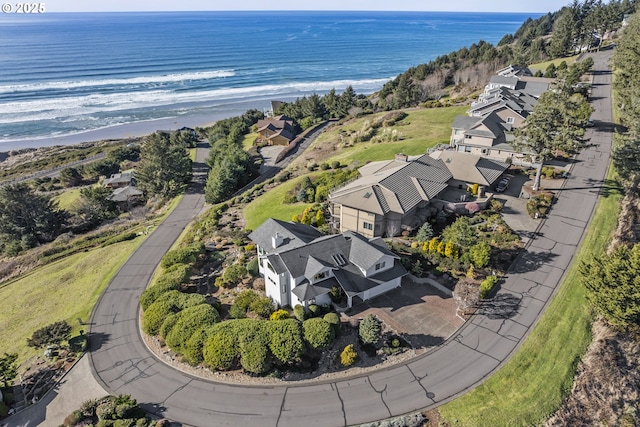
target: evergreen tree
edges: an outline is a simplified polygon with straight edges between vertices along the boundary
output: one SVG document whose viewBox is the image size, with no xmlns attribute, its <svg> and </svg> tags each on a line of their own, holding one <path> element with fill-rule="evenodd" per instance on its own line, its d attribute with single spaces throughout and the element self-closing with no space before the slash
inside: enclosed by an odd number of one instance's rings
<svg viewBox="0 0 640 427">
<path fill-rule="evenodd" d="M 192 163 L 189 157 L 189 153 L 181 142 L 172 142 L 168 134 L 161 132 L 156 132 L 148 137 L 141 149 L 141 159 L 135 174 L 139 188 L 148 196 L 172 197 L 178 194 L 186 183 L 191 179 L 191 173 Z"/>
<path fill-rule="evenodd" d="M 58 204 L 46 195 L 37 193 L 28 185 L 24 183 L 0 187 L 0 233 L 6 243 L 19 243 L 25 249 L 32 247 L 39 243 L 45 243 L 53 240 L 61 233 L 67 222 L 69 215 L 67 211 L 58 208 Z"/>
<path fill-rule="evenodd" d="M 566 92 L 550 90 L 542 94 L 532 112 L 527 118 L 524 126 L 516 131 L 516 140 L 513 145 L 516 150 L 525 154 L 525 158 L 537 164 L 537 171 L 533 189 L 538 191 L 540 184 L 541 171 L 545 161 L 552 157 L 558 151 L 563 151 L 570 154 L 575 153 L 584 146 L 584 126 L 591 114 L 592 110 L 587 101 L 579 94 L 569 96 Z"/>
</svg>

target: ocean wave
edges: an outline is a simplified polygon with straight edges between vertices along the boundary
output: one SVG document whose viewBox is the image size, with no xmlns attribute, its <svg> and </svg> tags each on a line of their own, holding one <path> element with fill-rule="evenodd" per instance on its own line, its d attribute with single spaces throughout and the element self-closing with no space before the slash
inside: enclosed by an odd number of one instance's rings
<svg viewBox="0 0 640 427">
<path fill-rule="evenodd" d="M 247 98 L 288 97 L 314 92 L 327 92 L 333 88 L 340 91 L 349 86 L 360 92 L 372 92 L 381 88 L 389 79 L 339 80 L 312 82 L 299 82 L 275 85 L 250 86 L 239 88 L 227 88 L 207 90 L 182 91 L 158 90 L 100 94 L 19 101 L 4 103 L 0 115 L 0 124 L 4 124 L 69 118 L 77 115 L 89 116 L 93 114 L 185 104 L 214 104 L 218 102 Z"/>
<path fill-rule="evenodd" d="M 0 87 L 0 93 L 8 93 L 38 91 L 53 89 L 74 89 L 88 87 L 113 86 L 146 85 L 178 82 L 215 79 L 236 76 L 235 70 L 216 70 L 210 71 L 170 74 L 158 76 L 143 76 L 127 78 L 94 80 L 64 81 L 56 81 L 27 84 L 5 85 Z"/>
</svg>

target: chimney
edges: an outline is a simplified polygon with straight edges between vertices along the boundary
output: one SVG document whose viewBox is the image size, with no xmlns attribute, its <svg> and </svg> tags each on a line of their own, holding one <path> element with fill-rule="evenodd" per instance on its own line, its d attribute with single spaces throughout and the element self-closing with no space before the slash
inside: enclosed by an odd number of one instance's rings
<svg viewBox="0 0 640 427">
<path fill-rule="evenodd" d="M 407 162 L 408 160 L 408 155 L 406 155 L 402 153 L 399 153 L 395 155 L 395 160 L 398 161 L 403 162 Z"/>
<path fill-rule="evenodd" d="M 272 245 L 273 249 L 275 249 L 279 247 L 284 242 L 284 238 L 282 236 L 281 237 L 277 231 L 275 234 L 275 236 L 272 236 Z"/>
</svg>

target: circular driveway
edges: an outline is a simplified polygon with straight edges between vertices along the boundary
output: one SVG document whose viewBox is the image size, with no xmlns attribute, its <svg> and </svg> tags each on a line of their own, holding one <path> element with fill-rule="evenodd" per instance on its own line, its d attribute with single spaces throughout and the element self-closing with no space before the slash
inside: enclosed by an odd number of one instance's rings
<svg viewBox="0 0 640 427">
<path fill-rule="evenodd" d="M 147 410 L 191 426 L 231 426 L 248 425 L 271 426 L 340 426 L 364 423 L 434 407 L 472 388 L 489 376 L 512 354 L 535 323 L 554 293 L 573 257 L 596 204 L 600 185 L 604 184 L 611 145 L 611 130 L 607 125 L 589 129 L 592 144 L 581 153 L 548 219 L 541 223 L 536 238 L 531 240 L 502 283 L 497 294 L 453 336 L 436 349 L 410 362 L 355 377 L 320 383 L 303 384 L 295 383 L 267 387 L 227 385 L 190 377 L 157 360 L 147 349 L 140 338 L 138 326 L 138 299 L 160 259 L 183 229 L 202 208 L 202 196 L 196 193 L 187 194 L 178 207 L 143 244 L 121 269 L 101 298 L 92 316 L 90 357 L 96 377 L 109 392 L 132 394 Z M 599 123 L 611 123 L 610 73 L 603 71 L 595 76 L 594 94 L 595 120 Z M 596 70 L 606 70 L 610 52 L 594 55 Z"/>
</svg>

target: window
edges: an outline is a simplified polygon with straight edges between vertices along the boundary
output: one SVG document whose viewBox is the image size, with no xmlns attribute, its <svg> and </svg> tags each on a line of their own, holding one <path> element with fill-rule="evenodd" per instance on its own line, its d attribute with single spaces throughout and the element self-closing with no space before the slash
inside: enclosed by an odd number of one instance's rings
<svg viewBox="0 0 640 427">
<path fill-rule="evenodd" d="M 367 230 L 373 230 L 373 224 L 368 222 L 363 222 L 363 228 Z"/>
<path fill-rule="evenodd" d="M 269 261 L 266 261 L 266 265 L 267 267 L 270 271 L 275 272 L 274 268 L 273 267 Z"/>
<path fill-rule="evenodd" d="M 316 281 L 324 279 L 328 276 L 328 272 L 325 272 L 327 271 L 316 274 L 313 278 L 313 280 Z"/>
<path fill-rule="evenodd" d="M 514 117 L 507 117 L 507 123 L 509 124 L 513 124 L 515 120 Z"/>
<path fill-rule="evenodd" d="M 472 151 L 472 147 L 468 146 L 465 146 L 464 148 L 464 152 L 471 153 Z"/>
<path fill-rule="evenodd" d="M 482 148 L 481 151 L 482 154 L 488 154 L 488 149 L 484 148 Z"/>
<path fill-rule="evenodd" d="M 385 262 L 383 261 L 384 262 L 377 263 L 375 266 L 375 270 L 379 270 L 385 267 Z"/>
<path fill-rule="evenodd" d="M 465 139 L 470 139 L 473 137 L 470 135 L 465 135 Z"/>
</svg>

